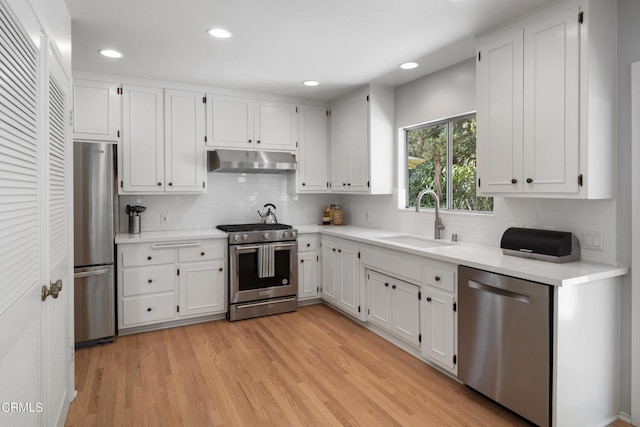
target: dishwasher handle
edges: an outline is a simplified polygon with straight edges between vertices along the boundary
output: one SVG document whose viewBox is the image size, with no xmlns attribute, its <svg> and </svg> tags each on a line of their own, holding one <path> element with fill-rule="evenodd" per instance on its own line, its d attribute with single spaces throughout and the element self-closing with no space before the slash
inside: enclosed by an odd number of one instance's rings
<svg viewBox="0 0 640 427">
<path fill-rule="evenodd" d="M 468 287 L 474 289 L 481 291 L 490 293 L 509 298 L 527 304 L 531 304 L 530 296 L 515 292 L 503 289 L 490 285 L 482 283 L 472 280 L 468 280 Z"/>
</svg>

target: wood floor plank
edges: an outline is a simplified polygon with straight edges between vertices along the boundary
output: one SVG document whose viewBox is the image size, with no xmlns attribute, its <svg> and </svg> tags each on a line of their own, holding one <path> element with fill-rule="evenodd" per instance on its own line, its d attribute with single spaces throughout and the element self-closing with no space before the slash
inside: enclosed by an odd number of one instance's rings
<svg viewBox="0 0 640 427">
<path fill-rule="evenodd" d="M 236 322 L 218 321 L 121 337 L 113 343 L 76 351 L 76 386 L 78 394 L 69 411 L 66 426 L 250 426 L 525 426 L 526 421 L 434 369 L 325 305 L 301 307 L 297 312 Z"/>
</svg>

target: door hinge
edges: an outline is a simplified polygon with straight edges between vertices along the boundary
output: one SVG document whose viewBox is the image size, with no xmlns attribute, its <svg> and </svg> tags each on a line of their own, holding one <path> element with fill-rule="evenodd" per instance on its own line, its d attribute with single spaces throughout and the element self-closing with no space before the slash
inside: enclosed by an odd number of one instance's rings
<svg viewBox="0 0 640 427">
<path fill-rule="evenodd" d="M 205 181 L 203 181 L 202 186 L 204 188 L 206 188 L 205 183 Z"/>
<path fill-rule="evenodd" d="M 326 110 L 326 116 L 330 116 L 330 110 Z"/>
<path fill-rule="evenodd" d="M 367 274 L 367 279 L 370 280 L 370 274 Z"/>
<path fill-rule="evenodd" d="M 317 255 L 316 258 L 317 262 L 319 262 L 319 255 Z"/>
<path fill-rule="evenodd" d="M 370 309 L 368 309 L 367 312 L 368 315 L 370 315 Z"/>
<path fill-rule="evenodd" d="M 457 312 L 457 304 L 455 301 L 453 304 L 453 311 L 456 312 Z"/>
<path fill-rule="evenodd" d="M 478 181 L 478 187 L 481 187 L 481 179 L 479 176 Z"/>
<path fill-rule="evenodd" d="M 370 181 L 367 181 L 367 187 L 370 188 Z"/>
<path fill-rule="evenodd" d="M 585 12 L 581 11 L 578 16 L 578 22 L 581 24 L 585 23 L 584 22 L 584 13 Z"/>
<path fill-rule="evenodd" d="M 296 141 L 296 148 L 298 148 L 298 141 Z"/>
<path fill-rule="evenodd" d="M 581 173 L 578 177 L 578 184 L 581 188 L 583 185 L 583 176 Z"/>
<path fill-rule="evenodd" d="M 421 344 L 422 340 L 421 333 L 420 335 L 419 333 L 418 340 Z"/>
<path fill-rule="evenodd" d="M 180 308 L 178 304 L 177 307 L 177 312 L 180 312 Z"/>
<path fill-rule="evenodd" d="M 117 93 L 118 95 L 122 95 L 123 93 L 123 89 L 120 87 L 117 88 Z"/>
<path fill-rule="evenodd" d="M 366 101 L 369 102 L 369 95 L 366 96 Z"/>
<path fill-rule="evenodd" d="M 120 184 L 120 188 L 123 188 L 123 182 L 121 179 Z"/>
<path fill-rule="evenodd" d="M 418 292 L 418 300 L 421 300 L 421 292 Z"/>
<path fill-rule="evenodd" d="M 296 105 L 296 113 L 298 113 L 298 108 Z"/>
<path fill-rule="evenodd" d="M 481 62 L 481 51 L 479 51 L 478 54 L 478 61 Z"/>
<path fill-rule="evenodd" d="M 69 126 L 73 127 L 73 121 L 74 111 L 72 110 L 70 111 L 69 112 Z"/>
<path fill-rule="evenodd" d="M 357 256 L 359 260 L 361 258 L 361 254 L 359 251 Z"/>
<path fill-rule="evenodd" d="M 120 138 L 120 130 L 118 130 L 117 133 L 117 137 Z"/>
<path fill-rule="evenodd" d="M 457 364 L 457 356 L 455 355 L 453 355 L 453 363 L 454 365 Z"/>
<path fill-rule="evenodd" d="M 202 101 L 202 102 L 206 104 L 206 96 L 203 96 Z"/>
<path fill-rule="evenodd" d="M 178 267 L 177 272 L 177 276 L 181 275 L 180 274 L 180 270 Z"/>
<path fill-rule="evenodd" d="M 361 306 L 358 306 L 358 311 L 360 314 L 361 310 Z"/>
<path fill-rule="evenodd" d="M 205 144 L 208 140 L 207 136 L 205 134 L 204 139 Z"/>
</svg>

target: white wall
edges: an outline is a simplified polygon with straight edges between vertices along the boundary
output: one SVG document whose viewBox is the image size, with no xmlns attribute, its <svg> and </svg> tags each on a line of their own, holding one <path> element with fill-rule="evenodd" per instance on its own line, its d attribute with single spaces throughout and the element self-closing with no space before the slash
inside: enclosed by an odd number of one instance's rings
<svg viewBox="0 0 640 427">
<path fill-rule="evenodd" d="M 138 196 L 120 196 L 120 232 L 127 232 L 128 222 L 124 209 L 127 204 L 144 206 L 148 208 L 142 215 L 142 231 L 211 228 L 221 224 L 261 222 L 257 212 L 267 203 L 272 203 L 277 207 L 276 214 L 279 222 L 291 224 L 303 224 L 320 223 L 322 206 L 331 202 L 332 197 L 328 195 L 291 195 L 288 191 L 286 174 L 258 174 L 216 173 L 208 172 L 208 193 L 204 195 L 160 195 Z M 168 224 L 164 225 L 159 222 L 162 211 L 168 213 Z"/>
<path fill-rule="evenodd" d="M 457 233 L 460 241 L 499 246 L 502 233 L 510 226 L 525 226 L 531 228 L 545 228 L 573 232 L 581 241 L 585 231 L 599 233 L 603 242 L 603 251 L 582 250 L 582 259 L 612 264 L 616 263 L 616 200 L 591 201 L 539 199 L 495 198 L 494 214 L 475 214 L 442 212 L 442 219 L 445 225 L 444 238 L 449 239 L 452 233 Z M 475 110 L 475 57 L 466 61 L 398 87 L 395 92 L 396 127 L 400 128 L 431 121 Z M 433 237 L 433 213 L 429 211 L 417 214 L 412 210 L 397 209 L 397 183 L 395 193 L 390 196 L 341 196 L 340 201 L 344 209 L 345 221 L 355 225 L 389 229 Z"/>
<path fill-rule="evenodd" d="M 640 3 L 636 0 L 618 0 L 618 153 L 618 163 L 617 234 L 617 251 L 619 261 L 627 265 L 631 263 L 631 120 L 631 63 L 640 60 L 640 28 L 638 24 L 640 20 Z M 631 283 L 630 275 L 622 278 L 621 301 L 621 341 L 620 410 L 630 414 L 631 402 Z"/>
</svg>

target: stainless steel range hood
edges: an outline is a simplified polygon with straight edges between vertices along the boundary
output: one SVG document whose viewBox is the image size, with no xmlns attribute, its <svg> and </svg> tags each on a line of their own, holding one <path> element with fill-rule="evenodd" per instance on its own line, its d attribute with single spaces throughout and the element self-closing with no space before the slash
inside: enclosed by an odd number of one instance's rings
<svg viewBox="0 0 640 427">
<path fill-rule="evenodd" d="M 297 167 L 295 156 L 290 153 L 282 152 L 248 151 L 226 150 L 217 150 L 208 152 L 208 170 L 214 172 L 260 173 L 285 173 L 294 171 Z"/>
</svg>

